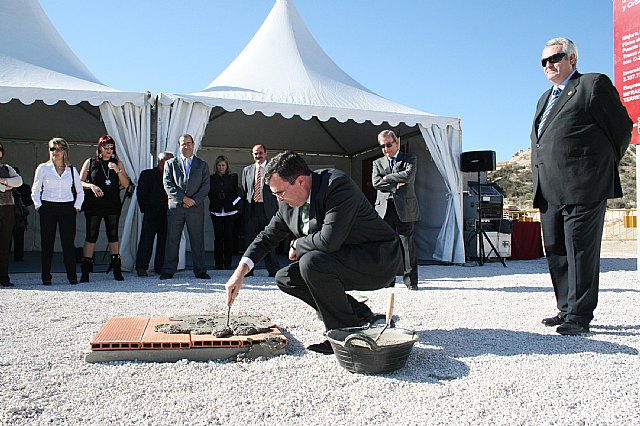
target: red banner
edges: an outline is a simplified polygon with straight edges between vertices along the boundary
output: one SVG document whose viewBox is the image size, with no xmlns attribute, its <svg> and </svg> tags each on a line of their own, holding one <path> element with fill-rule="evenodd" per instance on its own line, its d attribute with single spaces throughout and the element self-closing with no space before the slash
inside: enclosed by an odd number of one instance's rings
<svg viewBox="0 0 640 426">
<path fill-rule="evenodd" d="M 634 122 L 632 143 L 640 144 L 640 20 L 640 0 L 614 0 L 613 4 L 614 32 L 614 81 L 617 88 L 630 116 Z"/>
</svg>

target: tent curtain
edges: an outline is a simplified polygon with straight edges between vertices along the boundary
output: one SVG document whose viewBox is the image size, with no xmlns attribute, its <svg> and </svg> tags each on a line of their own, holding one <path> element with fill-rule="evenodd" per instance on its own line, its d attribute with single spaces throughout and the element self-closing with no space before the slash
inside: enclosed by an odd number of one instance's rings
<svg viewBox="0 0 640 426">
<path fill-rule="evenodd" d="M 441 127 L 435 124 L 426 128 L 420 123 L 419 128 L 428 149 L 432 156 L 433 160 L 444 179 L 448 192 L 447 209 L 443 225 L 439 233 L 433 255 L 434 259 L 447 262 L 464 263 L 465 259 L 463 231 L 461 180 L 458 167 L 461 150 L 461 143 L 460 130 L 451 126 Z"/>
<path fill-rule="evenodd" d="M 171 104 L 163 104 L 158 98 L 157 105 L 158 110 L 157 119 L 157 144 L 156 153 L 158 154 L 164 151 L 168 151 L 178 155 L 178 148 L 177 144 L 179 136 L 185 133 L 189 134 L 193 137 L 194 143 L 194 155 L 200 146 L 209 120 L 209 116 L 212 108 L 199 102 L 191 103 L 177 97 Z M 184 269 L 186 265 L 186 238 L 184 229 L 180 241 L 178 269 Z M 159 98 L 164 95 L 160 94 Z"/>
<path fill-rule="evenodd" d="M 116 142 L 118 155 L 124 166 L 127 174 L 133 183 L 137 185 L 140 172 L 152 166 L 152 158 L 150 154 L 150 118 L 151 106 L 147 102 L 142 106 L 136 106 L 130 103 L 119 106 L 115 106 L 109 102 L 105 102 L 100 105 L 101 115 L 108 133 Z M 141 216 L 137 204 L 137 197 L 135 191 L 126 211 L 122 235 L 120 241 L 120 252 L 122 260 L 122 269 L 130 271 L 134 268 L 139 232 L 141 226 Z"/>
</svg>

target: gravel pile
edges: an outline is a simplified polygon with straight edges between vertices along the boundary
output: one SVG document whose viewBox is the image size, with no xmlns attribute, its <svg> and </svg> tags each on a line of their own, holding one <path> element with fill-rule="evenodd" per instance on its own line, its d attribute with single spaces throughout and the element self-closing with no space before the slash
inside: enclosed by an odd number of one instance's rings
<svg viewBox="0 0 640 426">
<path fill-rule="evenodd" d="M 410 292 L 401 285 L 395 288 L 396 326 L 415 330 L 420 336 L 404 369 L 385 375 L 352 374 L 340 367 L 334 356 L 324 356 L 306 351 L 305 346 L 322 340 L 323 326 L 308 307 L 279 291 L 265 274 L 248 278 L 233 310 L 235 314 L 265 314 L 283 329 L 290 342 L 286 355 L 263 361 L 148 363 L 137 362 L 85 363 L 83 355 L 90 340 L 109 318 L 119 316 L 155 316 L 224 313 L 226 272 L 210 271 L 213 280 L 205 282 L 184 271 L 167 281 L 126 274 L 126 281 L 117 283 L 103 274 L 92 274 L 92 283 L 69 287 L 63 274 L 54 274 L 54 286 L 42 287 L 38 274 L 13 275 L 16 287 L 0 290 L 0 423 L 15 425 L 54 424 L 244 425 L 249 424 L 329 425 L 522 424 L 570 425 L 583 424 L 640 424 L 640 290 L 635 258 L 603 258 L 600 301 L 590 335 L 582 337 L 562 337 L 540 323 L 541 318 L 557 313 L 544 259 L 529 261 L 509 261 L 507 269 L 497 262 L 481 266 L 420 266 L 420 292 Z M 373 311 L 384 312 L 391 288 L 365 294 Z"/>
</svg>

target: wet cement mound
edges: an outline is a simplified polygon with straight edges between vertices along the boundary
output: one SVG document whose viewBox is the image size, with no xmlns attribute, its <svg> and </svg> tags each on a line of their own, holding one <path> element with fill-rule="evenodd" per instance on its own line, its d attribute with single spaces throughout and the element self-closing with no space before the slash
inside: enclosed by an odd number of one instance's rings
<svg viewBox="0 0 640 426">
<path fill-rule="evenodd" d="M 160 324 L 155 327 L 156 331 L 171 334 L 189 334 L 200 335 L 211 334 L 219 338 L 234 336 L 246 336 L 269 332 L 274 325 L 268 317 L 261 315 L 252 316 L 250 315 L 231 315 L 229 319 L 229 325 L 227 326 L 227 315 L 194 315 L 192 316 L 178 316 L 168 318 L 176 324 Z"/>
</svg>

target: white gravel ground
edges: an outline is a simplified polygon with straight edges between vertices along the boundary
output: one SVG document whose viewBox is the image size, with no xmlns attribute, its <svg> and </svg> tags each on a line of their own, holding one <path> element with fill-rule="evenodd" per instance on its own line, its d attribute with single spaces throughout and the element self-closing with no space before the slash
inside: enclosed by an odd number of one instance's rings
<svg viewBox="0 0 640 426">
<path fill-rule="evenodd" d="M 15 425 L 52 424 L 244 425 L 249 424 L 335 425 L 516 424 L 549 425 L 640 424 L 640 290 L 634 254 L 602 259 L 600 301 L 590 334 L 583 337 L 562 337 L 540 323 L 541 318 L 557 313 L 544 259 L 508 262 L 508 269 L 497 262 L 479 266 L 420 266 L 420 292 L 410 292 L 401 286 L 395 288 L 397 326 L 416 330 L 420 336 L 404 370 L 384 375 L 352 374 L 341 368 L 334 357 L 307 352 L 304 346 L 322 340 L 323 327 L 309 307 L 278 291 L 268 276 L 248 277 L 233 312 L 266 314 L 284 330 L 290 341 L 287 354 L 270 360 L 245 363 L 221 362 L 180 362 L 167 364 L 132 362 L 87 364 L 82 355 L 92 337 L 110 317 L 177 315 L 223 312 L 225 272 L 210 271 L 213 280 L 204 283 L 185 270 L 169 281 L 159 281 L 157 275 L 142 279 L 127 273 L 125 282 L 116 282 L 101 274 L 93 274 L 91 283 L 70 287 L 62 274 L 54 274 L 54 286 L 42 287 L 38 274 L 13 275 L 16 288 L 0 289 L 0 423 Z M 383 312 L 391 288 L 366 294 L 374 311 Z"/>
</svg>

